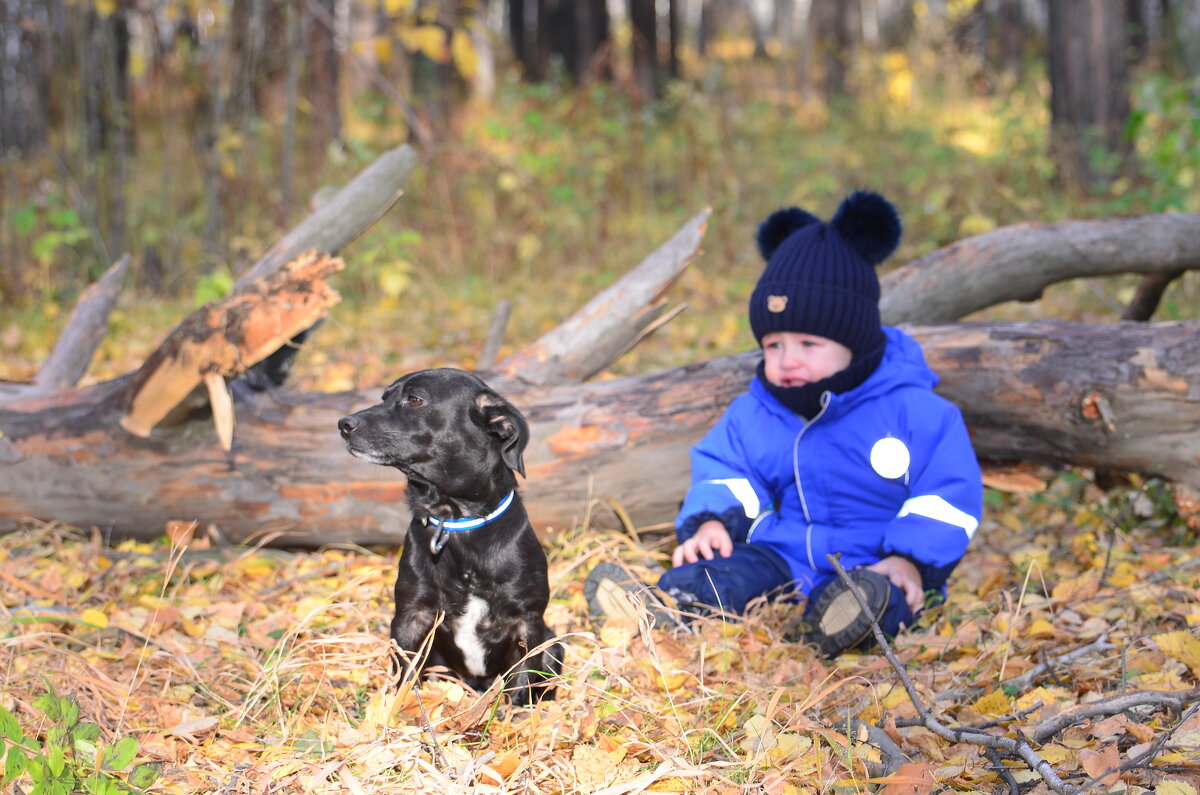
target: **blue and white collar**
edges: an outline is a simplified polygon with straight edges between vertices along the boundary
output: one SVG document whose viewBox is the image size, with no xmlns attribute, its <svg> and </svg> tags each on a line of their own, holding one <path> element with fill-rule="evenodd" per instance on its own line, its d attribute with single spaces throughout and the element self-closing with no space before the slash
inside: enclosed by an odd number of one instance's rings
<svg viewBox="0 0 1200 795">
<path fill-rule="evenodd" d="M 491 523 L 503 515 L 513 501 L 515 494 L 515 490 L 509 492 L 494 510 L 485 517 L 478 518 L 444 519 L 430 516 L 426 518 L 425 524 L 437 529 L 430 543 L 430 552 L 435 555 L 439 553 L 448 541 L 449 533 L 476 529 Z"/>
</svg>

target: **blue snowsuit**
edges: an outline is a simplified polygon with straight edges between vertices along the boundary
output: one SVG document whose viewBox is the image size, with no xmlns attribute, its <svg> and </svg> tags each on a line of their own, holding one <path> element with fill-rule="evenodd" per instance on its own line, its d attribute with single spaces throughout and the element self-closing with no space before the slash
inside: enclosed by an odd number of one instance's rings
<svg viewBox="0 0 1200 795">
<path fill-rule="evenodd" d="M 926 590 L 943 589 L 947 577 L 963 556 L 982 514 L 981 473 L 959 409 L 932 391 L 939 377 L 926 365 L 920 346 L 903 331 L 884 326 L 889 341 L 880 365 L 861 385 L 841 394 L 823 393 L 820 412 L 809 421 L 787 409 L 756 378 L 691 452 L 692 483 L 676 521 L 677 540 L 684 543 L 705 520 L 720 519 L 735 542 L 732 556 L 674 567 L 663 575 L 658 585 L 668 592 L 695 597 L 695 601 L 741 614 L 752 599 L 789 590 L 807 594 L 811 601 L 836 575 L 825 554 L 839 552 L 845 569 L 871 564 L 891 555 L 905 556 L 917 566 Z M 880 624 L 892 635 L 912 620 L 902 592 L 894 584 L 889 608 Z"/>
</svg>

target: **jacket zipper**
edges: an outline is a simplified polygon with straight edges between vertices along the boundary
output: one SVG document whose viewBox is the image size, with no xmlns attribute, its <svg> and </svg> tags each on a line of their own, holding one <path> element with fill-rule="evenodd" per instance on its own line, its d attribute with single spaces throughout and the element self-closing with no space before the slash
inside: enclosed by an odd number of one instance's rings
<svg viewBox="0 0 1200 795">
<path fill-rule="evenodd" d="M 823 416 L 831 401 L 831 393 L 827 391 L 821 395 L 821 408 L 817 415 L 807 422 L 798 433 L 795 439 L 793 447 L 793 466 L 794 480 L 806 522 L 806 549 L 810 566 L 814 571 L 819 570 L 813 558 L 813 553 L 811 544 L 813 525 L 799 474 L 798 459 L 798 449 L 801 438 L 812 425 Z"/>
</svg>

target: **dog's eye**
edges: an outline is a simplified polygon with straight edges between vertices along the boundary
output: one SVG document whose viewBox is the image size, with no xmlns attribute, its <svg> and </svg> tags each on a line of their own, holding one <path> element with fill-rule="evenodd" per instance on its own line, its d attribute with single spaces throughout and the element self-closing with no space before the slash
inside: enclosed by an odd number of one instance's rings
<svg viewBox="0 0 1200 795">
<path fill-rule="evenodd" d="M 407 395 L 404 399 L 405 404 L 411 407 L 417 407 L 422 406 L 426 401 L 422 398 L 415 395 Z"/>
</svg>

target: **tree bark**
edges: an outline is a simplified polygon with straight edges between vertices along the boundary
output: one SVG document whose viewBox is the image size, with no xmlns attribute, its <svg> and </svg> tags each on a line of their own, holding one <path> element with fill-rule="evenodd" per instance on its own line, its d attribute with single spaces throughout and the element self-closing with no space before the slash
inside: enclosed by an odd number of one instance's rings
<svg viewBox="0 0 1200 795">
<path fill-rule="evenodd" d="M 408 522 L 403 478 L 393 470 L 364 463 L 346 453 L 335 426 L 339 417 L 378 401 L 374 392 L 268 395 L 234 387 L 239 426 L 232 455 L 223 454 L 208 423 L 168 427 L 140 440 L 119 430 L 120 398 L 128 377 L 84 390 L 0 407 L 0 524 L 35 516 L 142 537 L 159 535 L 168 520 L 199 520 L 240 541 L 270 537 L 293 544 L 397 542 Z M 1079 465 L 1159 475 L 1200 487 L 1200 321 L 1159 324 L 1119 323 L 1098 325 L 1060 322 L 961 324 L 910 329 L 943 379 L 938 392 L 962 407 L 977 453 L 984 461 L 1026 460 L 1052 465 Z M 747 353 L 645 375 L 586 384 L 536 388 L 493 376 L 488 381 L 526 414 L 532 430 L 523 494 L 536 526 L 544 532 L 572 526 L 598 497 L 613 500 L 640 526 L 671 521 L 688 483 L 688 451 L 752 377 L 758 353 Z"/>
</svg>

